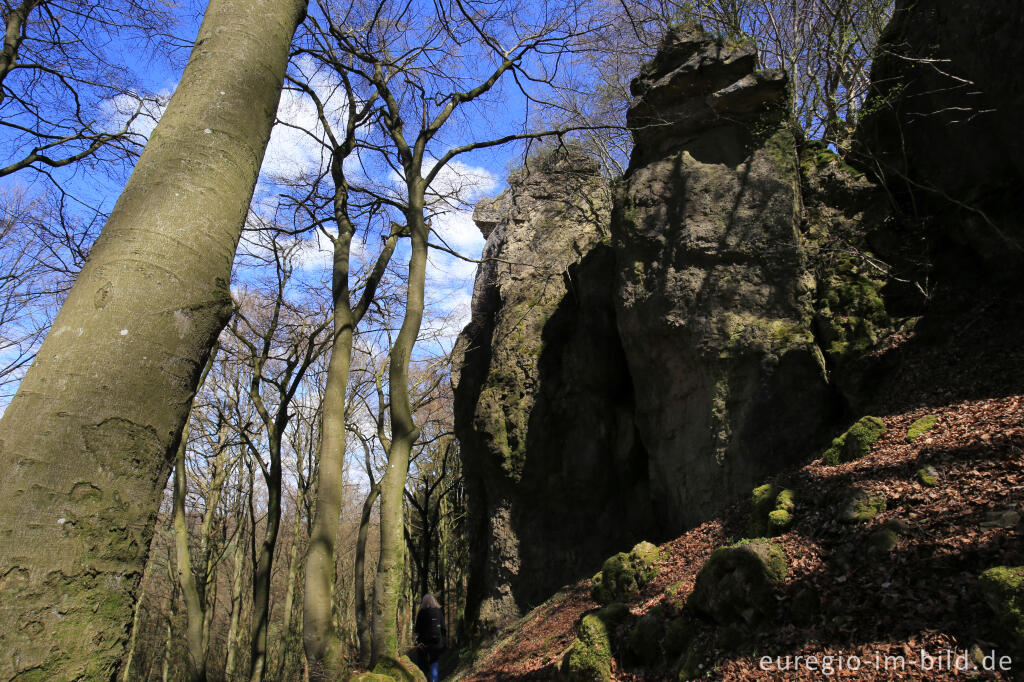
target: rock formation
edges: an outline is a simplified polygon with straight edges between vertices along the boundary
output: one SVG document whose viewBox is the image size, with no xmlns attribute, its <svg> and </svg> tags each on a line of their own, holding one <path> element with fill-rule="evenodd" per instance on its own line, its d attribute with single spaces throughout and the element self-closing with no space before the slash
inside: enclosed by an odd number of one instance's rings
<svg viewBox="0 0 1024 682">
<path fill-rule="evenodd" d="M 472 518 L 473 556 L 484 562 L 474 567 L 469 604 L 485 627 L 500 624 L 546 598 L 554 589 L 576 577 L 582 566 L 594 566 L 624 545 L 628 547 L 656 523 L 649 508 L 646 460 L 635 437 L 631 384 L 613 319 L 614 263 L 609 246 L 610 191 L 595 162 L 572 151 L 551 153 L 530 162 L 525 170 L 512 176 L 506 193 L 477 207 L 474 217 L 488 238 L 475 284 L 472 321 L 461 336 L 456 349 L 456 428 L 462 445 Z"/>
<path fill-rule="evenodd" d="M 757 72 L 754 45 L 724 43 L 691 26 L 670 32 L 658 57 L 645 66 L 631 89 L 641 99 L 628 113 L 629 124 L 637 133 L 632 161 L 617 194 L 612 228 L 618 271 L 616 318 L 636 394 L 638 431 L 649 455 L 653 502 L 670 527 L 678 530 L 705 519 L 723 498 L 754 487 L 766 474 L 797 462 L 831 415 L 825 363 L 811 330 L 815 285 L 802 243 L 799 165 L 795 142 L 787 119 L 786 82 L 781 72 Z"/>
</svg>

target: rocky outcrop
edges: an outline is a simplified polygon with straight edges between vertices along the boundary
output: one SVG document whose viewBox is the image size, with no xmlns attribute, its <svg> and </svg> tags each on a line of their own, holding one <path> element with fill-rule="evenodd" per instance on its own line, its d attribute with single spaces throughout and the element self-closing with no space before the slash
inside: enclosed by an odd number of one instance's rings
<svg viewBox="0 0 1024 682">
<path fill-rule="evenodd" d="M 1024 230 L 1017 205 L 1024 182 L 1024 81 L 1019 74 L 1019 65 L 1024 62 L 1024 4 L 1003 0 L 897 0 L 894 16 L 882 37 L 872 69 L 873 90 L 857 134 L 856 163 L 883 180 L 906 214 L 917 221 L 928 238 L 940 277 L 957 277 L 966 271 L 986 274 L 1012 272 L 1024 256 Z M 968 254 L 975 255 L 972 269 Z"/>
<path fill-rule="evenodd" d="M 609 246 L 610 191 L 595 162 L 577 153 L 563 150 L 532 160 L 523 171 L 510 177 L 508 191 L 479 207 L 474 217 L 488 237 L 475 283 L 472 320 L 455 347 L 456 429 L 461 442 L 470 503 L 472 554 L 480 563 L 473 567 L 468 610 L 486 628 L 515 617 L 609 555 L 645 536 L 658 524 L 649 506 L 647 461 L 635 436 L 631 383 L 614 322 L 614 261 Z"/>
<path fill-rule="evenodd" d="M 685 26 L 669 33 L 658 58 L 647 65 L 632 85 L 641 101 L 628 112 L 629 123 L 638 132 L 631 164 L 616 196 L 612 230 L 618 268 L 616 318 L 635 391 L 637 427 L 649 458 L 653 503 L 672 528 L 682 528 L 708 518 L 724 499 L 750 488 L 766 475 L 798 461 L 833 414 L 824 358 L 816 345 L 812 328 L 815 282 L 803 247 L 799 165 L 795 142 L 787 119 L 786 82 L 781 73 L 757 72 L 754 46 L 715 40 L 695 26 Z"/>
</svg>

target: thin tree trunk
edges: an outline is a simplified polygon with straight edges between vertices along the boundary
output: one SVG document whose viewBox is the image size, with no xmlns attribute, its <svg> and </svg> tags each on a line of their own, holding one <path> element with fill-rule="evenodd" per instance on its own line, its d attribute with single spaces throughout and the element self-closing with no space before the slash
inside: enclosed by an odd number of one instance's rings
<svg viewBox="0 0 1024 682">
<path fill-rule="evenodd" d="M 335 314 L 334 323 L 334 342 L 329 361 L 323 405 L 316 510 L 306 558 L 303 638 L 304 646 L 314 680 L 334 678 L 342 673 L 343 660 L 338 631 L 333 626 L 334 606 L 332 596 L 335 579 L 335 546 L 341 510 L 345 443 L 346 395 L 353 337 L 354 323 L 349 301 L 348 275 L 349 249 L 352 231 L 343 227 L 334 245 L 333 293 Z"/>
<path fill-rule="evenodd" d="M 188 666 L 188 679 L 192 682 L 200 682 L 205 679 L 205 657 L 202 650 L 205 607 L 192 567 L 185 504 L 186 491 L 185 460 L 186 441 L 189 429 L 187 423 L 178 449 L 174 473 L 173 510 L 174 523 L 173 527 L 177 581 L 181 587 L 186 609 L 186 643 L 189 657 Z"/>
<path fill-rule="evenodd" d="M 253 581 L 253 618 L 250 665 L 250 682 L 261 682 L 266 672 L 269 622 L 269 603 L 274 553 L 280 525 L 281 505 L 281 438 L 278 429 L 270 429 L 268 436 L 271 464 L 266 480 L 268 492 L 266 527 L 257 560 Z"/>
<path fill-rule="evenodd" d="M 371 657 L 371 629 L 366 607 L 365 568 L 365 563 L 368 534 L 373 507 L 380 493 L 379 484 L 374 483 L 364 501 L 358 530 L 354 563 L 354 608 L 359 648 L 359 662 L 361 666 L 368 667 Z"/>
<path fill-rule="evenodd" d="M 392 434 L 388 457 L 388 465 L 381 481 L 381 551 L 375 580 L 372 641 L 373 645 L 372 664 L 384 655 L 397 656 L 399 643 L 398 610 L 402 587 L 405 558 L 403 511 L 403 497 L 412 447 L 419 434 L 412 417 L 408 381 L 409 365 L 423 315 L 428 230 L 423 215 L 423 181 L 409 172 L 413 168 L 406 168 L 409 184 L 409 204 L 406 214 L 411 237 L 411 246 L 405 314 L 401 328 L 391 351 L 389 370 L 390 407 Z"/>
<path fill-rule="evenodd" d="M 297 499 L 292 529 L 292 542 L 289 552 L 289 556 L 282 633 L 282 652 L 277 666 L 276 679 L 283 680 L 291 650 L 294 643 L 292 622 L 293 623 L 294 600 L 299 574 L 299 566 L 300 560 L 298 555 L 299 539 L 302 525 L 300 500 Z"/>
<path fill-rule="evenodd" d="M 239 527 L 236 532 L 233 556 L 234 561 L 231 596 L 231 610 L 227 640 L 227 654 L 225 668 L 225 678 L 233 681 L 237 665 L 237 657 L 240 641 L 240 624 L 242 607 L 244 564 L 245 559 L 244 524 L 242 510 L 239 508 Z"/>
<path fill-rule="evenodd" d="M 304 12 L 307 0 L 211 0 L 184 75 L 43 345 L 0 422 L 0 476 L 9 492 L 0 498 L 0 645 L 0 680 L 31 670 L 50 679 L 110 679 L 122 659 L 157 511 L 201 370 L 233 307 L 228 287 L 232 261 L 275 115 L 292 35 Z"/>
</svg>

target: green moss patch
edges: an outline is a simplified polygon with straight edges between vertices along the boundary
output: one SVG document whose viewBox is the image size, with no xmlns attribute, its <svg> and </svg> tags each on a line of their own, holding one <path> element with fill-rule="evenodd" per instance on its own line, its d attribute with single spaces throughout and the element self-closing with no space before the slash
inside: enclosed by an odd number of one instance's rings
<svg viewBox="0 0 1024 682">
<path fill-rule="evenodd" d="M 937 416 L 933 414 L 928 414 L 914 421 L 909 428 L 905 437 L 906 442 L 912 443 L 920 437 L 931 430 L 935 425 L 937 421 Z"/>
<path fill-rule="evenodd" d="M 751 497 L 752 515 L 750 530 L 750 534 L 755 537 L 769 535 L 777 535 L 786 531 L 792 523 L 792 516 L 795 509 L 795 494 L 793 490 L 785 489 L 779 491 L 769 483 L 753 489 Z"/>
<path fill-rule="evenodd" d="M 826 465 L 832 465 L 855 460 L 867 455 L 871 448 L 885 432 L 886 428 L 884 423 L 879 417 L 865 416 L 860 419 L 843 434 L 835 439 L 823 455 L 823 460 Z"/>
<path fill-rule="evenodd" d="M 938 483 L 937 479 L 938 473 L 934 467 L 930 466 L 926 466 L 917 470 L 916 475 L 917 480 L 923 485 L 927 487 L 935 487 Z"/>
<path fill-rule="evenodd" d="M 591 581 L 591 595 L 599 604 L 607 604 L 617 601 L 626 601 L 637 594 L 639 590 L 651 582 L 658 573 L 658 568 L 656 564 L 660 557 L 660 550 L 650 542 L 639 542 L 629 553 L 621 552 L 611 557 L 604 562 L 601 572 L 595 575 Z"/>
<path fill-rule="evenodd" d="M 887 503 L 883 495 L 871 493 L 858 489 L 854 489 L 847 494 L 844 502 L 840 508 L 838 516 L 839 521 L 850 524 L 869 521 L 886 509 Z"/>
<path fill-rule="evenodd" d="M 614 603 L 604 608 L 584 615 L 577 629 L 577 638 L 563 661 L 561 670 L 562 678 L 570 682 L 607 682 L 611 676 L 612 643 L 611 634 L 615 627 L 625 620 L 629 615 L 628 607 L 620 603 Z"/>
<path fill-rule="evenodd" d="M 979 588 L 985 601 L 993 611 L 1000 628 L 1016 647 L 1024 649 L 1024 567 L 1015 567 L 999 566 L 984 571 L 979 578 Z"/>
</svg>

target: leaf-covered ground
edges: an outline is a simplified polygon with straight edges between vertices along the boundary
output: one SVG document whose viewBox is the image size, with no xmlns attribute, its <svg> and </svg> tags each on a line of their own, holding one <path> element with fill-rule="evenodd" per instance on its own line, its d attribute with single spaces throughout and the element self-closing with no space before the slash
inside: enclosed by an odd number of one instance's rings
<svg viewBox="0 0 1024 682">
<path fill-rule="evenodd" d="M 887 430 L 864 459 L 828 467 L 819 458 L 801 469 L 778 475 L 772 482 L 798 491 L 794 523 L 786 533 L 774 539 L 789 556 L 789 572 L 773 618 L 739 644 L 712 626 L 688 615 L 697 631 L 697 648 L 707 655 L 700 671 L 708 679 L 947 679 L 957 677 L 1024 678 L 1024 659 L 1005 672 L 980 673 L 962 655 L 995 655 L 983 664 L 1014 654 L 978 591 L 978 574 L 996 565 L 1024 565 L 1021 516 L 1024 491 L 1024 346 L 1017 331 L 1024 316 L 1019 299 L 997 297 L 935 314 L 911 339 L 898 339 L 877 359 L 872 401 L 860 410 L 883 418 Z M 556 678 L 559 661 L 572 643 L 580 615 L 596 607 L 584 582 L 568 588 L 528 615 L 477 657 L 465 680 L 536 680 Z M 667 551 L 658 578 L 628 605 L 637 616 L 666 600 L 665 589 L 688 595 L 699 568 L 714 549 L 748 535 L 750 504 L 741 500 L 717 517 L 664 545 Z M 870 521 L 852 526 L 835 521 L 842 494 L 852 486 L 886 496 L 886 510 Z M 655 668 L 632 667 L 616 660 L 611 671 L 614 680 L 660 680 L 674 675 L 674 660 Z M 867 537 L 889 521 L 904 521 L 906 529 L 890 553 L 869 551 Z M 927 414 L 938 417 L 933 428 L 910 444 L 905 438 L 911 423 Z M 919 468 L 933 466 L 938 484 L 928 488 L 916 478 Z M 972 667 L 967 671 L 949 670 L 958 663 Z"/>
</svg>

